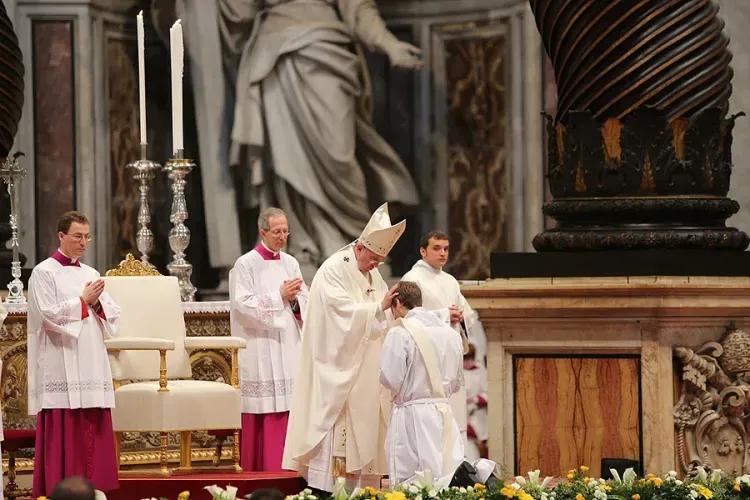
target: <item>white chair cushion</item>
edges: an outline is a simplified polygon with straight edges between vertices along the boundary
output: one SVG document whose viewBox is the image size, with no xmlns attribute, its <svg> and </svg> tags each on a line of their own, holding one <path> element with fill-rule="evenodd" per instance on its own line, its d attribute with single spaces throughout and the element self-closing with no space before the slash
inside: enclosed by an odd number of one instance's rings
<svg viewBox="0 0 750 500">
<path fill-rule="evenodd" d="M 159 386 L 158 381 L 133 383 L 122 386 L 115 391 L 115 407 L 112 411 L 114 431 L 119 432 L 169 431 L 240 429 L 241 425 L 241 406 L 240 391 L 227 384 L 218 382 L 187 380 L 168 381 L 168 392 L 158 392 Z"/>
<path fill-rule="evenodd" d="M 172 276 L 129 276 L 125 277 L 104 277 L 105 289 L 121 308 L 117 337 L 154 338 L 174 341 L 174 351 L 167 352 L 167 372 L 169 378 L 187 379 L 192 377 L 188 351 L 184 347 L 186 331 L 177 277 Z M 110 355 L 114 379 L 119 380 L 159 380 L 159 351 L 123 351 Z"/>
</svg>

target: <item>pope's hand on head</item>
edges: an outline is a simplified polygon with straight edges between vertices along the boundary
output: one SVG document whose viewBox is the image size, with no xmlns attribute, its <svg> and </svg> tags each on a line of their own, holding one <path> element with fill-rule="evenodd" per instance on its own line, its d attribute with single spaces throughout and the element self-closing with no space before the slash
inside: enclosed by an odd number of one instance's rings
<svg viewBox="0 0 750 500">
<path fill-rule="evenodd" d="M 395 299 L 398 295 L 396 291 L 398 285 L 394 285 L 385 295 L 383 300 L 381 303 L 382 310 L 385 311 L 391 307 L 394 297 Z"/>
</svg>

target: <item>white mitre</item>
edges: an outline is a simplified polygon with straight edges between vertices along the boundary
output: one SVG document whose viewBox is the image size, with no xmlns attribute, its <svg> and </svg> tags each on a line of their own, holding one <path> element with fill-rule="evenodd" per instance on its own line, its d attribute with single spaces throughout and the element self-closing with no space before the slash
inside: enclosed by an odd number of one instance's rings
<svg viewBox="0 0 750 500">
<path fill-rule="evenodd" d="M 388 205 L 384 202 L 373 214 L 358 240 L 364 246 L 373 252 L 381 256 L 386 256 L 403 233 L 406 225 L 405 219 L 395 225 L 391 225 L 391 221 L 388 212 Z"/>
</svg>

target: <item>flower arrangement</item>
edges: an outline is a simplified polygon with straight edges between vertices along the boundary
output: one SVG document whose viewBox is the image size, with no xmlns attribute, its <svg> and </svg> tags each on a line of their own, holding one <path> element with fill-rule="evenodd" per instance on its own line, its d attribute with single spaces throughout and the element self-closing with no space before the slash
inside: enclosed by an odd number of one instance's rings
<svg viewBox="0 0 750 500">
<path fill-rule="evenodd" d="M 417 480 L 409 484 L 400 485 L 390 490 L 379 490 L 369 487 L 347 491 L 344 479 L 339 479 L 329 500 L 750 500 L 750 474 L 732 478 L 718 470 L 708 472 L 698 467 L 696 475 L 680 480 L 676 472 L 672 471 L 662 477 L 650 474 L 640 479 L 631 468 L 621 476 L 612 469 L 613 479 L 590 478 L 588 466 L 569 471 L 563 479 L 545 478 L 541 481 L 539 470 L 506 481 L 498 488 L 489 489 L 480 484 L 465 488 L 450 487 L 435 480 L 429 472 L 417 473 Z M 323 500 L 307 489 L 296 495 L 289 496 L 286 500 Z"/>
</svg>

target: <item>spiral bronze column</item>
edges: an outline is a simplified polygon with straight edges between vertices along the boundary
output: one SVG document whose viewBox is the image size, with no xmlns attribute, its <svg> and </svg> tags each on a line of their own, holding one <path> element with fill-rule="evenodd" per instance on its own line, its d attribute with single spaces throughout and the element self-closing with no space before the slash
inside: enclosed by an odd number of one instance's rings
<svg viewBox="0 0 750 500">
<path fill-rule="evenodd" d="M 746 233 L 725 226 L 725 220 L 740 209 L 737 203 L 727 198 L 732 165 L 731 150 L 733 125 L 739 115 L 727 116 L 733 72 L 729 64 L 732 58 L 717 4 L 709 0 L 529 0 L 545 49 L 553 64 L 558 88 L 558 107 L 556 117 L 548 116 L 548 182 L 554 199 L 543 206 L 544 213 L 556 219 L 557 227 L 535 236 L 534 247 L 539 251 L 670 248 L 675 249 L 745 249 L 750 242 Z"/>
</svg>

